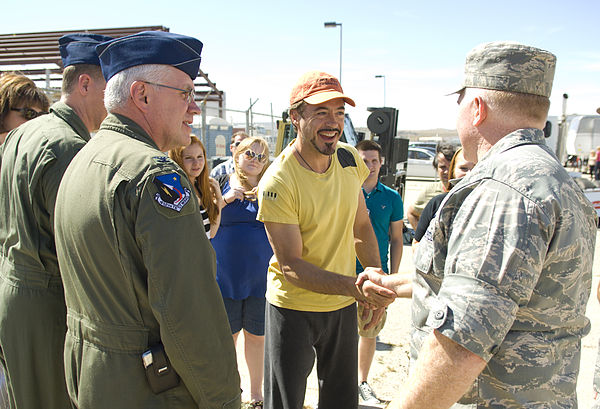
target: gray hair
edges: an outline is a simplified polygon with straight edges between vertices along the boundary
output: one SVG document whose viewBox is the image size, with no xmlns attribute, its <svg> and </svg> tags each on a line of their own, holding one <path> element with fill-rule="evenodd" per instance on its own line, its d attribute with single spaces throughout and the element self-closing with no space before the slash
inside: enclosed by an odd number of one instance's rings
<svg viewBox="0 0 600 409">
<path fill-rule="evenodd" d="M 545 121 L 548 114 L 550 103 L 549 98 L 544 96 L 524 93 L 487 89 L 471 88 L 466 88 L 464 98 L 472 99 L 479 95 L 491 108 L 499 112 L 506 118 L 521 118 L 529 120 L 541 121 Z"/>
<path fill-rule="evenodd" d="M 167 66 L 159 64 L 145 64 L 131 67 L 117 73 L 107 82 L 104 97 L 104 103 L 108 112 L 112 112 L 126 105 L 130 97 L 130 89 L 133 82 L 138 81 L 161 82 L 168 73 Z"/>
</svg>

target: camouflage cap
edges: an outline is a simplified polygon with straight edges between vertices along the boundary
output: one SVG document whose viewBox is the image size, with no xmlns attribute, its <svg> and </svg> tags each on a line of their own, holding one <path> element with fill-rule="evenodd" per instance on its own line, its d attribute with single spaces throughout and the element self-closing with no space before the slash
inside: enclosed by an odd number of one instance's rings
<svg viewBox="0 0 600 409">
<path fill-rule="evenodd" d="M 556 56 L 547 51 L 513 42 L 493 42 L 481 44 L 470 51 L 466 58 L 465 67 L 465 77 L 461 88 L 458 92 L 467 87 L 488 89 L 523 93 L 549 97 L 551 92 L 556 63 Z"/>
</svg>

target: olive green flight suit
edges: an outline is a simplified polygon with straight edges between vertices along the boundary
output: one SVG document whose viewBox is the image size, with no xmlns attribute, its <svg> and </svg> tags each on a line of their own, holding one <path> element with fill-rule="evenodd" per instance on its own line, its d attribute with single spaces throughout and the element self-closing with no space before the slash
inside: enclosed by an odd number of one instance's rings
<svg viewBox="0 0 600 409">
<path fill-rule="evenodd" d="M 11 132 L 2 148 L 2 162 L 0 170 L 0 200 L 3 204 L 0 224 L 0 360 L 5 367 L 11 408 L 71 408 L 65 384 L 63 358 L 63 350 L 66 327 L 66 310 L 54 239 L 54 207 L 59 184 L 64 172 L 71 160 L 90 138 L 90 134 L 82 121 L 70 107 L 60 101 L 50 108 L 49 114 L 28 122 Z"/>
<path fill-rule="evenodd" d="M 183 171 L 159 149 L 149 135 L 133 121 L 121 115 L 108 115 L 100 130 L 69 166 L 59 190 L 56 209 L 57 252 L 64 281 L 68 328 L 65 345 L 65 361 L 67 385 L 71 398 L 80 409 L 225 408 L 240 408 L 240 383 L 234 347 L 223 302 L 215 279 L 216 265 L 214 252 L 205 234 L 201 214 L 191 186 Z M 163 343 L 167 355 L 181 380 L 178 386 L 157 395 L 152 392 L 146 379 L 141 356 L 150 346 Z"/>
</svg>

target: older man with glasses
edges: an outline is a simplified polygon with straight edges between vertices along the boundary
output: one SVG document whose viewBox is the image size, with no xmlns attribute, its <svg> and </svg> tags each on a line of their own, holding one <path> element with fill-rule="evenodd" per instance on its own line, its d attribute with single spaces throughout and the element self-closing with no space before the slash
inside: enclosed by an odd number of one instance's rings
<svg viewBox="0 0 600 409">
<path fill-rule="evenodd" d="M 54 211 L 58 186 L 69 163 L 90 138 L 90 132 L 97 129 L 106 115 L 103 103 L 104 80 L 94 46 L 111 38 L 92 34 L 70 34 L 59 39 L 59 46 L 64 67 L 61 100 L 51 106 L 49 114 L 29 121 L 9 133 L 0 153 L 2 164 L 0 171 L 0 200 L 5 213 L 0 222 L 0 360 L 7 374 L 10 407 L 27 408 L 70 408 L 65 382 L 63 360 L 63 350 L 66 328 L 66 312 L 60 272 L 55 249 Z M 37 112 L 19 108 L 19 113 L 30 117 L 37 116 Z"/>
<path fill-rule="evenodd" d="M 96 135 L 69 166 L 59 189 L 56 208 L 57 253 L 63 274 L 68 320 L 65 353 L 67 385 L 71 399 L 78 408 L 146 409 L 159 408 L 240 409 L 240 382 L 233 343 L 222 298 L 215 279 L 216 268 L 214 252 L 206 236 L 202 217 L 189 180 L 182 169 L 163 152 L 190 143 L 190 125 L 200 110 L 193 98 L 193 81 L 198 75 L 202 43 L 194 38 L 167 32 L 143 32 L 98 45 L 97 49 L 106 81 L 105 104 L 109 114 Z"/>
</svg>

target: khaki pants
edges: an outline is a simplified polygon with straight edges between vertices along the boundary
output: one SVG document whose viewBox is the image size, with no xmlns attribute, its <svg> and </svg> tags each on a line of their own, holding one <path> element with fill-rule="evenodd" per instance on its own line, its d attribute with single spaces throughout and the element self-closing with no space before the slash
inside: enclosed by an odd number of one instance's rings
<svg viewBox="0 0 600 409">
<path fill-rule="evenodd" d="M 358 305 L 357 312 L 358 330 L 359 336 L 367 338 L 373 338 L 377 337 L 380 332 L 383 328 L 385 324 L 387 316 L 387 310 L 386 310 L 378 323 L 373 327 L 368 330 L 363 329 L 366 324 L 371 320 L 373 313 L 371 309 L 368 315 L 365 320 L 361 319 L 362 313 L 364 309 L 359 303 Z"/>
</svg>

